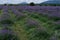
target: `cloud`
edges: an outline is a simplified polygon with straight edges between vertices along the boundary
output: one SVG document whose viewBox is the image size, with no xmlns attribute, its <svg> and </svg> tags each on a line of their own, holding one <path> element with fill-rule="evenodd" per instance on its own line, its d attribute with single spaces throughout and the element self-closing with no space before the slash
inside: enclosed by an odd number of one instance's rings
<svg viewBox="0 0 60 40">
<path fill-rule="evenodd" d="M 0 4 L 8 3 L 7 2 L 7 0 L 0 0 Z"/>
<path fill-rule="evenodd" d="M 0 3 L 10 3 L 15 4 L 23 2 L 31 3 L 30 2 L 40 3 L 45 1 L 47 0 L 0 0 Z"/>
</svg>

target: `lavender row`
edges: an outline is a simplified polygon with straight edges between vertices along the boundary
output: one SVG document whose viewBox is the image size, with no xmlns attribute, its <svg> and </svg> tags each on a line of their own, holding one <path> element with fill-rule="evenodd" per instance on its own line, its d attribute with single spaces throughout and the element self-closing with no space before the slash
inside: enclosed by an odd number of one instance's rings
<svg viewBox="0 0 60 40">
<path fill-rule="evenodd" d="M 5 5 L 2 9 L 2 14 L 0 18 L 0 21 L 3 20 L 9 19 L 10 17 L 8 10 L 8 7 L 6 6 Z"/>
<path fill-rule="evenodd" d="M 2 7 L 4 6 L 0 6 L 0 9 L 4 8 Z"/>
<path fill-rule="evenodd" d="M 14 16 L 15 14 L 17 18 L 25 16 L 26 15 L 21 12 L 17 10 L 16 9 L 13 5 L 11 8 L 10 6 L 10 8 L 12 12 L 13 14 L 14 12 Z"/>
<path fill-rule="evenodd" d="M 0 29 L 0 40 L 17 40 L 15 33 L 12 31 L 10 27 L 11 27 L 10 24 L 11 24 L 11 20 L 8 19 L 10 19 L 10 15 L 8 10 L 9 10 L 8 6 L 3 6 L 2 11 L 2 15 L 0 17 L 0 25 L 2 25 L 2 29 Z"/>
<path fill-rule="evenodd" d="M 20 11 L 25 11 L 32 12 L 36 12 L 44 15 L 48 15 L 50 17 L 60 17 L 60 7 L 58 6 L 16 6 L 14 7 Z"/>
</svg>

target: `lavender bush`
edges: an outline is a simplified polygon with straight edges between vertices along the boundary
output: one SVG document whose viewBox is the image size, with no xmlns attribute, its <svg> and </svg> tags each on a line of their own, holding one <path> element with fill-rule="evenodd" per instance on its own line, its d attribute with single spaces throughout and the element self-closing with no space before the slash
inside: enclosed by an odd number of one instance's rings
<svg viewBox="0 0 60 40">
<path fill-rule="evenodd" d="M 18 40 L 18 39 L 14 33 L 12 31 L 8 30 L 4 29 L 6 30 L 2 29 L 4 30 L 0 30 L 0 40 Z"/>
<path fill-rule="evenodd" d="M 25 28 L 27 29 L 38 28 L 36 27 L 40 26 L 38 22 L 34 20 L 31 19 L 27 19 L 25 25 L 26 25 Z"/>
</svg>

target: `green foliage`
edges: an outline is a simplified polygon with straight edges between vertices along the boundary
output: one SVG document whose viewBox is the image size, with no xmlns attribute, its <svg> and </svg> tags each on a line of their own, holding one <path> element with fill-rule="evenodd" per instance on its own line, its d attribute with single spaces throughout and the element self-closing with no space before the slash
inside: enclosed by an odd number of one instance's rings
<svg viewBox="0 0 60 40">
<path fill-rule="evenodd" d="M 12 34 L 7 34 L 1 35 L 0 33 L 0 40 L 18 40 L 17 36 Z"/>
<path fill-rule="evenodd" d="M 34 6 L 36 5 L 32 2 L 31 1 L 30 6 Z"/>
<path fill-rule="evenodd" d="M 50 19 L 54 20 L 52 21 L 56 21 L 60 20 L 60 17 L 51 17 Z"/>
<path fill-rule="evenodd" d="M 3 24 L 13 25 L 15 23 L 13 21 L 9 20 L 2 20 L 0 23 Z"/>
</svg>

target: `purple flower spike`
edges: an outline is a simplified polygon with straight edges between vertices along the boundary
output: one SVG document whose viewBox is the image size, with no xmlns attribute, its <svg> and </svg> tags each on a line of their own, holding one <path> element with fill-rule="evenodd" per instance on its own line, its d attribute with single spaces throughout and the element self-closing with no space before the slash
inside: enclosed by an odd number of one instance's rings
<svg viewBox="0 0 60 40">
<path fill-rule="evenodd" d="M 13 32 L 9 30 L 3 29 L 4 30 L 0 30 L 0 35 L 11 34 L 13 34 Z"/>
</svg>

